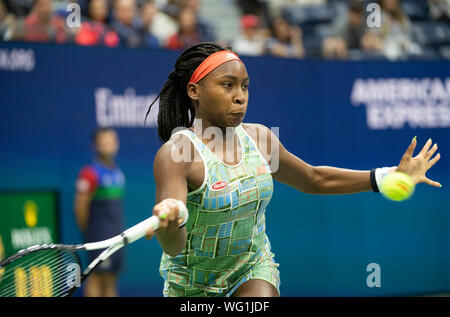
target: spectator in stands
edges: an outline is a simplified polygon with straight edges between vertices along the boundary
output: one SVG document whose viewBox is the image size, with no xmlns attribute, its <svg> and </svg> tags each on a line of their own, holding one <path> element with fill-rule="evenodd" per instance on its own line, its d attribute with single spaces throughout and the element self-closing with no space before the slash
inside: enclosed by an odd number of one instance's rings
<svg viewBox="0 0 450 317">
<path fill-rule="evenodd" d="M 106 24 L 109 10 L 109 3 L 105 0 L 90 0 L 89 6 L 88 9 L 88 15 L 91 20 L 102 24 Z"/>
<path fill-rule="evenodd" d="M 89 20 L 83 21 L 80 29 L 75 38 L 75 42 L 79 45 L 91 46 L 96 45 L 102 45 L 110 47 L 114 47 L 119 45 L 119 38 L 117 34 L 106 25 L 106 20 L 108 16 L 109 8 L 107 0 L 91 0 L 89 4 L 88 11 Z"/>
<path fill-rule="evenodd" d="M 142 9 L 147 12 L 142 12 L 141 19 L 144 20 L 143 24 L 148 24 L 148 32 L 155 36 L 158 40 L 160 46 L 165 46 L 169 38 L 173 35 L 178 32 L 178 24 L 176 19 L 162 11 L 154 0 L 149 0 L 144 2 Z"/>
<path fill-rule="evenodd" d="M 199 10 L 201 2 L 200 0 L 182 0 L 180 5 L 180 9 L 185 8 L 189 8 L 193 10 L 196 17 L 196 24 L 197 28 L 201 35 L 204 41 L 215 42 L 215 34 L 214 27 L 211 22 L 210 22 L 199 14 Z"/>
<path fill-rule="evenodd" d="M 118 34 L 121 46 L 135 47 L 139 47 L 143 45 L 143 40 L 141 34 L 139 30 L 139 20 L 136 16 L 137 8 L 135 0 L 116 0 L 114 3 L 114 9 L 112 27 Z"/>
<path fill-rule="evenodd" d="M 13 14 L 8 12 L 6 5 L 3 0 L 0 0 L 0 41 L 8 41 L 12 37 L 16 19 L 14 15 Z"/>
<path fill-rule="evenodd" d="M 4 1 L 9 12 L 13 14 L 16 18 L 20 18 L 25 17 L 31 12 L 33 5 L 35 1 L 33 0 L 19 0 L 21 1 L 13 0 L 4 0 Z"/>
<path fill-rule="evenodd" d="M 297 26 L 293 26 L 288 23 L 284 18 L 278 17 L 273 20 L 272 25 L 272 37 L 267 40 L 266 47 L 267 52 L 275 56 L 289 58 L 303 58 L 305 55 L 305 50 L 303 45 L 302 34 L 302 30 Z"/>
<path fill-rule="evenodd" d="M 160 47 L 158 38 L 152 33 L 152 26 L 153 20 L 158 10 L 156 6 L 153 1 L 145 1 L 142 5 L 140 9 L 140 31 L 144 46 L 154 48 Z"/>
<path fill-rule="evenodd" d="M 280 16 L 284 10 L 291 8 L 289 7 L 310 6 L 319 6 L 328 4 L 328 0 L 258 0 L 264 2 L 268 6 L 268 10 L 272 16 Z M 331 0 L 331 1 L 337 2 L 337 0 Z M 250 3 L 254 0 L 249 0 Z"/>
<path fill-rule="evenodd" d="M 344 59 L 348 58 L 349 50 L 356 49 L 361 49 L 361 41 L 365 32 L 365 19 L 363 5 L 358 1 L 354 1 L 349 5 L 345 16 L 339 17 L 334 21 L 331 27 L 331 36 L 324 38 L 322 45 L 322 56 L 327 59 L 332 59 L 336 58 L 340 59 Z"/>
<path fill-rule="evenodd" d="M 369 52 L 376 56 L 376 55 L 383 56 L 383 49 L 384 45 L 383 41 L 381 37 L 377 35 L 377 33 L 370 30 L 367 30 L 363 36 L 361 40 L 361 46 L 364 51 Z"/>
<path fill-rule="evenodd" d="M 188 7 L 180 9 L 178 16 L 179 29 L 177 33 L 170 37 L 167 44 L 167 48 L 173 50 L 182 50 L 199 43 L 205 41 L 202 36 L 197 26 L 197 18 L 195 13 L 193 9 Z"/>
<path fill-rule="evenodd" d="M 260 27 L 260 22 L 258 17 L 251 14 L 246 14 L 241 19 L 241 25 L 242 35 L 235 39 L 232 44 L 233 50 L 239 54 L 247 55 L 252 56 L 258 56 L 264 54 L 266 38 L 264 31 Z"/>
<path fill-rule="evenodd" d="M 22 39 L 31 42 L 49 42 L 64 43 L 67 41 L 67 37 L 65 19 L 53 14 L 52 7 L 52 0 L 35 0 L 31 13 L 23 20 L 18 23 L 14 37 L 14 39 Z"/>
<path fill-rule="evenodd" d="M 235 0 L 237 5 L 239 8 L 242 16 L 249 14 L 254 15 L 259 17 L 259 21 L 260 27 L 266 28 L 270 25 L 271 17 L 275 12 L 270 11 L 270 2 L 274 1 L 258 0 Z"/>
<path fill-rule="evenodd" d="M 267 2 L 263 0 L 236 0 L 237 5 L 241 11 L 242 15 L 252 14 L 253 15 L 260 15 L 263 11 L 265 6 L 266 7 L 267 6 Z"/>
<path fill-rule="evenodd" d="M 378 37 L 378 40 L 381 44 L 382 51 L 385 56 L 390 59 L 406 58 L 409 54 L 413 54 L 419 52 L 419 47 L 412 41 L 411 32 L 411 24 L 409 19 L 403 11 L 399 0 L 381 0 L 381 28 L 373 28 L 369 31 L 373 34 L 369 34 L 368 37 Z"/>
<path fill-rule="evenodd" d="M 428 2 L 430 18 L 434 20 L 442 21 L 446 22 L 450 24 L 450 0 L 428 0 Z"/>
<path fill-rule="evenodd" d="M 67 18 L 70 13 L 71 12 L 67 10 L 68 6 L 72 3 L 77 3 L 80 7 L 81 10 L 83 10 L 87 0 L 52 0 L 52 9 L 53 13 L 62 17 L 63 18 Z"/>
</svg>

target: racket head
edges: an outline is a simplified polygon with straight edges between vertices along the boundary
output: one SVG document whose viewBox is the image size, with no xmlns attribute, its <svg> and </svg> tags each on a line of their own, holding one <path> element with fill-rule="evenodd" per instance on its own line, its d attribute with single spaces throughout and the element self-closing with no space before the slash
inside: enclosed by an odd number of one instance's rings
<svg viewBox="0 0 450 317">
<path fill-rule="evenodd" d="M 58 297 L 71 296 L 79 285 L 81 265 L 80 257 L 75 251 L 83 247 L 79 245 L 67 245 L 50 244 L 34 246 L 22 250 L 15 254 L 0 262 L 0 297 Z"/>
</svg>

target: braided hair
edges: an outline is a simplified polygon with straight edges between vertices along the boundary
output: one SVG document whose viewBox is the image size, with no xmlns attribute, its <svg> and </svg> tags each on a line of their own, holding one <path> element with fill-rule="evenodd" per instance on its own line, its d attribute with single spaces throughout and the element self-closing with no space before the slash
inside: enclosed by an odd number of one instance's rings
<svg viewBox="0 0 450 317">
<path fill-rule="evenodd" d="M 146 120 L 151 108 L 158 98 L 160 97 L 158 117 L 158 134 L 161 140 L 165 142 L 169 140 L 174 129 L 178 127 L 191 127 L 195 118 L 195 111 L 194 104 L 187 93 L 187 85 L 195 69 L 210 55 L 216 52 L 229 49 L 215 43 L 204 42 L 195 45 L 184 51 L 177 59 L 175 63 L 175 69 L 169 75 L 159 94 L 149 107 L 145 119 Z"/>
</svg>

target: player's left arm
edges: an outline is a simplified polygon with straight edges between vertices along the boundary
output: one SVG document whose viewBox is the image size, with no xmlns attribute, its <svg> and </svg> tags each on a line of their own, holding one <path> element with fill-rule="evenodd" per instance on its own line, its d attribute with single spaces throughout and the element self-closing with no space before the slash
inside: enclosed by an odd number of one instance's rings
<svg viewBox="0 0 450 317">
<path fill-rule="evenodd" d="M 370 171 L 353 170 L 328 166 L 314 166 L 305 162 L 290 152 L 279 142 L 278 157 L 279 161 L 277 170 L 272 174 L 274 179 L 280 182 L 288 185 L 304 193 L 317 194 L 346 194 L 371 191 L 372 187 L 370 179 Z"/>
<path fill-rule="evenodd" d="M 328 166 L 314 166 L 305 162 L 287 150 L 272 131 L 263 126 L 259 126 L 260 133 L 265 133 L 269 135 L 267 144 L 269 151 L 268 161 L 271 166 L 276 166 L 272 173 L 275 180 L 288 185 L 302 192 L 314 194 L 347 194 L 371 191 L 372 187 L 370 176 L 370 171 L 356 170 L 347 169 Z M 415 183 L 424 182 L 433 186 L 440 187 L 440 184 L 429 179 L 425 175 L 426 171 L 432 167 L 440 158 L 440 154 L 431 159 L 437 148 L 435 144 L 430 150 L 431 140 L 426 143 L 419 154 L 415 157 L 412 157 L 417 142 L 414 138 L 410 145 L 403 156 L 396 170 L 410 175 Z"/>
</svg>

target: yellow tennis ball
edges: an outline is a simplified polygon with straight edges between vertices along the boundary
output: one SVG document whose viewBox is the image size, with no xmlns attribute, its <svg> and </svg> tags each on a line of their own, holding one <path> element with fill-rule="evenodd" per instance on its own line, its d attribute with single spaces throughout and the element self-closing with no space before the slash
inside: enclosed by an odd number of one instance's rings
<svg viewBox="0 0 450 317">
<path fill-rule="evenodd" d="M 413 193 L 415 188 L 415 184 L 410 176 L 404 173 L 400 172 L 394 172 L 386 175 L 382 181 L 380 191 L 385 197 L 391 200 L 396 201 L 402 201 L 410 198 Z"/>
</svg>

